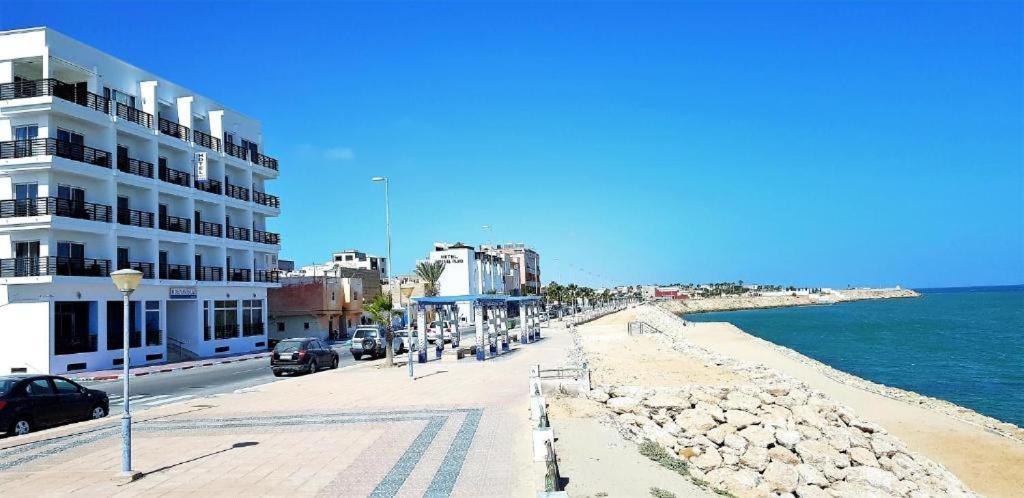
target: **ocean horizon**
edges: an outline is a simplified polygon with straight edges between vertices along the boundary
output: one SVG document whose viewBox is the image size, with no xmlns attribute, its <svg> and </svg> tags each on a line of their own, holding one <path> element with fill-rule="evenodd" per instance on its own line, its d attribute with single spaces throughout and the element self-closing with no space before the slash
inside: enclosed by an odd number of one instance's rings
<svg viewBox="0 0 1024 498">
<path fill-rule="evenodd" d="M 750 334 L 794 350 L 838 369 L 871 381 L 946 400 L 1006 422 L 1024 427 L 1024 285 L 1005 285 L 916 289 L 922 296 L 917 298 L 857 301 L 829 305 L 686 314 L 685 319 L 697 322 L 730 322 Z"/>
</svg>

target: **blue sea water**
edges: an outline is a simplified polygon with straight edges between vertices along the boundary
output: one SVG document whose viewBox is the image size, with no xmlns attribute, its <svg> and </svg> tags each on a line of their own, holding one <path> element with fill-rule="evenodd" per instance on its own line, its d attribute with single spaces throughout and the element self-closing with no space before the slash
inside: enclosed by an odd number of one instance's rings
<svg viewBox="0 0 1024 498">
<path fill-rule="evenodd" d="M 862 301 L 831 305 L 697 314 L 686 315 L 686 319 L 700 322 L 727 321 L 751 334 L 792 349 L 836 368 L 872 381 L 947 400 L 1001 420 L 1024 426 L 1024 286 L 922 289 L 920 298 Z"/>
</svg>

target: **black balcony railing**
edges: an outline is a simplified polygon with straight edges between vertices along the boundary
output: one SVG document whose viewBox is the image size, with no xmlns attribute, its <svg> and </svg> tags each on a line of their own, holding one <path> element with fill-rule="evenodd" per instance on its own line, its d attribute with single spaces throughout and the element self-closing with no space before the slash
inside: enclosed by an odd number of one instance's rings
<svg viewBox="0 0 1024 498">
<path fill-rule="evenodd" d="M 225 186 L 225 195 L 237 199 L 245 201 L 249 201 L 249 190 L 246 188 L 234 185 L 227 183 Z"/>
<path fill-rule="evenodd" d="M 230 324 L 218 324 L 214 326 L 214 339 L 226 339 L 238 337 L 238 323 L 232 323 Z"/>
<path fill-rule="evenodd" d="M 154 214 L 150 212 L 136 210 L 125 208 L 118 208 L 117 217 L 117 221 L 119 224 L 146 228 L 154 228 Z"/>
<path fill-rule="evenodd" d="M 0 218 L 28 217 L 33 216 L 57 216 L 105 222 L 111 222 L 111 210 L 110 206 L 75 200 L 49 197 L 18 200 L 0 200 Z"/>
<path fill-rule="evenodd" d="M 187 265 L 171 264 L 165 264 L 160 266 L 160 278 L 168 280 L 191 280 L 191 267 Z"/>
<path fill-rule="evenodd" d="M 195 229 L 196 234 L 214 237 L 222 237 L 222 225 L 220 224 L 200 220 L 196 222 Z"/>
<path fill-rule="evenodd" d="M 196 280 L 203 281 L 223 281 L 223 267 L 207 266 L 201 266 L 197 268 Z"/>
<path fill-rule="evenodd" d="M 197 144 L 210 149 L 218 151 L 221 151 L 221 140 L 218 138 L 196 130 L 192 130 L 193 137 L 193 141 Z"/>
<path fill-rule="evenodd" d="M 253 237 L 253 242 L 261 243 L 266 244 L 276 245 L 280 243 L 280 235 L 276 233 L 262 231 L 254 229 L 252 233 Z"/>
<path fill-rule="evenodd" d="M 210 179 L 206 180 L 196 180 L 194 184 L 195 188 L 202 191 L 214 194 L 220 195 L 222 192 L 222 182 L 215 180 Z"/>
<path fill-rule="evenodd" d="M 104 97 L 88 91 L 76 85 L 67 83 L 51 78 L 26 81 L 22 81 L 0 84 L 0 100 L 46 96 L 53 96 L 108 114 L 110 113 L 110 101 Z"/>
<path fill-rule="evenodd" d="M 75 258 L 55 256 L 47 257 L 31 257 L 0 259 L 0 278 L 39 276 L 78 276 L 105 277 L 109 276 L 111 264 L 109 260 L 82 258 Z"/>
<path fill-rule="evenodd" d="M 275 270 L 263 270 L 257 269 L 254 273 L 254 282 L 271 283 L 279 283 L 279 273 Z"/>
<path fill-rule="evenodd" d="M 227 274 L 228 272 L 228 281 L 241 282 L 251 282 L 251 270 L 243 268 L 229 268 Z"/>
<path fill-rule="evenodd" d="M 149 279 L 154 278 L 154 264 L 147 262 L 125 261 L 127 262 L 118 261 L 117 266 L 117 270 L 126 269 L 130 269 L 138 271 L 144 274 L 142 278 Z"/>
<path fill-rule="evenodd" d="M 166 166 L 159 166 L 159 179 L 166 182 L 186 187 L 191 186 L 191 174 L 186 172 L 170 168 Z"/>
<path fill-rule="evenodd" d="M 117 159 L 117 168 L 119 171 L 148 178 L 153 178 L 153 171 L 154 167 L 152 163 L 119 155 Z"/>
<path fill-rule="evenodd" d="M 263 322 L 258 322 L 254 323 L 243 323 L 242 336 L 256 336 L 263 335 L 265 328 Z"/>
<path fill-rule="evenodd" d="M 73 143 L 52 138 L 36 138 L 34 139 L 0 142 L 0 159 L 6 159 L 50 155 L 104 167 L 111 168 L 111 153 L 80 144 Z"/>
<path fill-rule="evenodd" d="M 129 106 L 119 102 L 115 103 L 116 116 L 120 118 L 140 125 L 147 128 L 152 128 L 153 119 L 152 115 L 143 111 Z"/>
<path fill-rule="evenodd" d="M 237 240 L 241 240 L 250 241 L 250 233 L 249 229 L 242 227 L 238 227 L 227 225 L 227 238 Z"/>
<path fill-rule="evenodd" d="M 187 218 L 166 215 L 161 218 L 159 224 L 159 228 L 163 230 L 185 233 L 191 233 L 191 220 Z"/>
<path fill-rule="evenodd" d="M 277 171 L 278 169 L 278 161 L 273 158 L 257 152 L 258 153 L 251 153 L 251 162 L 270 169 Z"/>
<path fill-rule="evenodd" d="M 259 191 L 253 190 L 252 195 L 253 197 L 253 201 L 259 204 L 275 208 L 279 208 L 280 206 L 278 197 L 273 195 L 268 194 Z"/>
<path fill-rule="evenodd" d="M 187 141 L 190 139 L 190 129 L 178 123 L 159 117 L 158 120 L 158 128 L 161 133 L 168 135 Z"/>
<path fill-rule="evenodd" d="M 224 143 L 224 152 L 232 156 L 242 159 L 247 159 L 248 155 L 248 150 L 242 146 L 238 145 L 228 142 Z"/>
</svg>

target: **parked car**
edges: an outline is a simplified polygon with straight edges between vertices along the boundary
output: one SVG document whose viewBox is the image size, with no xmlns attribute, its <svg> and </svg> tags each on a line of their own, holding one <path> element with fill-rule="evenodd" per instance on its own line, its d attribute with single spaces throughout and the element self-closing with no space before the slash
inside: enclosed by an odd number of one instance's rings
<svg viewBox="0 0 1024 498">
<path fill-rule="evenodd" d="M 418 349 L 418 344 L 419 336 L 415 329 L 404 329 L 402 330 L 395 331 L 395 339 L 396 343 L 395 348 L 396 353 L 401 353 L 410 350 L 410 334 L 411 336 L 411 349 L 415 351 Z M 428 331 L 428 338 L 429 336 L 429 329 Z"/>
<path fill-rule="evenodd" d="M 444 342 L 449 343 L 452 341 L 451 323 L 446 323 L 439 321 L 435 321 L 430 323 L 427 330 L 427 342 L 433 344 L 438 340 L 438 337 L 443 337 Z"/>
<path fill-rule="evenodd" d="M 281 376 L 286 373 L 314 373 L 325 366 L 333 369 L 338 367 L 340 360 L 338 353 L 323 341 L 315 338 L 293 338 L 279 341 L 274 348 L 271 360 L 271 368 L 275 376 Z"/>
<path fill-rule="evenodd" d="M 383 358 L 386 354 L 385 332 L 378 327 L 372 326 L 358 327 L 353 334 L 350 347 L 350 352 L 355 360 L 359 360 L 365 355 L 374 358 Z M 401 349 L 402 343 L 396 336 L 393 341 L 393 348 L 397 352 Z"/>
<path fill-rule="evenodd" d="M 109 399 L 107 393 L 97 390 L 89 389 L 63 377 L 43 375 L 18 374 L 12 375 L 0 376 L 0 434 L 7 436 L 23 435 L 44 427 L 51 427 L 79 421 L 105 417 L 109 412 Z"/>
</svg>

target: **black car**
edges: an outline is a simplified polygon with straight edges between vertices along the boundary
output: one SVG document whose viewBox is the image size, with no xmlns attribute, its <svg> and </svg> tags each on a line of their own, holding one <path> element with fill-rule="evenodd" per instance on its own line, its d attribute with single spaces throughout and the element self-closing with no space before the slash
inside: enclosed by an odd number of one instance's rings
<svg viewBox="0 0 1024 498">
<path fill-rule="evenodd" d="M 275 345 L 271 359 L 272 372 L 276 376 L 280 376 L 286 373 L 294 373 L 298 372 L 313 373 L 326 366 L 333 369 L 338 367 L 340 360 L 338 353 L 322 340 L 313 338 L 294 338 L 282 340 Z"/>
<path fill-rule="evenodd" d="M 43 375 L 20 374 L 14 375 L 0 376 L 0 432 L 7 436 L 27 434 L 40 428 L 56 426 L 83 420 L 105 417 L 109 411 L 109 398 L 105 392 L 83 387 L 63 377 Z"/>
</svg>

